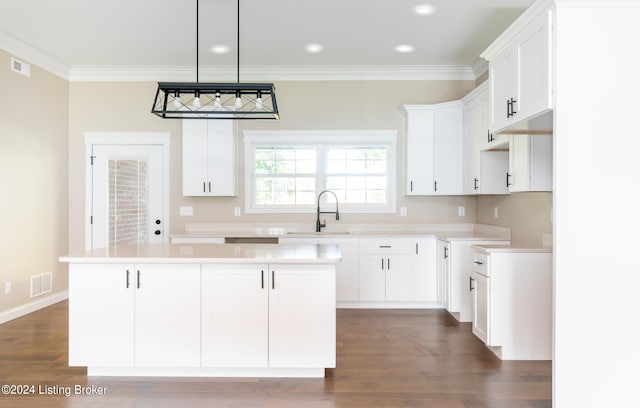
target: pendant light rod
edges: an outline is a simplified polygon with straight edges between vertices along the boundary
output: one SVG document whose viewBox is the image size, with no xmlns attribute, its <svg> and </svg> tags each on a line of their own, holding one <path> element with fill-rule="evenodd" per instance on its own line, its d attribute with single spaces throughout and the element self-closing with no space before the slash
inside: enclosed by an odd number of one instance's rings
<svg viewBox="0 0 640 408">
<path fill-rule="evenodd" d="M 199 83 L 199 0 L 196 0 L 196 83 Z"/>
<path fill-rule="evenodd" d="M 240 0 L 237 0 L 237 82 L 239 85 L 240 81 Z"/>
</svg>

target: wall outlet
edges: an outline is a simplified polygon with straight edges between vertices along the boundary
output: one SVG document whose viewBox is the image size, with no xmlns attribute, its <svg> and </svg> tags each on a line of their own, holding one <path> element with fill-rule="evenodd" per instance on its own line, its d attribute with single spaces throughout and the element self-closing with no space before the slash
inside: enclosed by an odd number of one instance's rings
<svg viewBox="0 0 640 408">
<path fill-rule="evenodd" d="M 401 208 L 400 206 L 400 216 L 405 217 L 407 216 L 407 207 L 402 206 Z"/>
<path fill-rule="evenodd" d="M 458 216 L 465 216 L 465 207 L 463 206 L 459 206 L 458 209 Z"/>
<path fill-rule="evenodd" d="M 4 291 L 5 295 L 7 295 L 11 293 L 12 289 L 12 283 L 10 282 L 6 282 L 5 284 Z"/>
<path fill-rule="evenodd" d="M 498 218 L 499 216 L 499 211 L 498 207 L 494 207 L 494 218 Z"/>
<path fill-rule="evenodd" d="M 193 216 L 193 207 L 189 206 L 182 206 L 179 208 L 179 212 L 180 216 Z"/>
<path fill-rule="evenodd" d="M 234 207 L 234 216 L 240 216 L 241 214 L 241 208 L 239 207 Z"/>
</svg>

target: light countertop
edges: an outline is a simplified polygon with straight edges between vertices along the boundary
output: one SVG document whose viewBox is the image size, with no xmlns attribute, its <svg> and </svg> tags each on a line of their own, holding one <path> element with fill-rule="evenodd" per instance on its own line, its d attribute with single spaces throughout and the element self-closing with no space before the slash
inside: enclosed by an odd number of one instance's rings
<svg viewBox="0 0 640 408">
<path fill-rule="evenodd" d="M 80 253 L 66 255 L 59 258 L 60 262 L 79 263 L 222 263 L 278 263 L 301 264 L 334 264 L 342 260 L 338 245 L 330 244 L 185 244 L 154 244 L 152 245 L 123 245 Z"/>
<path fill-rule="evenodd" d="M 554 250 L 550 247 L 527 247 L 507 245 L 474 245 L 470 248 L 484 254 L 499 253 L 550 253 Z"/>
<path fill-rule="evenodd" d="M 414 237 L 433 238 L 448 240 L 465 240 L 469 241 L 482 240 L 494 240 L 509 241 L 509 233 L 504 231 L 508 229 L 498 227 L 478 228 L 472 224 L 426 224 L 422 225 L 406 224 L 383 224 L 377 225 L 343 224 L 326 229 L 319 233 L 304 225 L 293 224 L 280 226 L 264 226 L 245 224 L 234 225 L 230 224 L 188 224 L 184 234 L 171 234 L 171 238 L 277 238 L 281 239 L 290 238 L 377 238 L 381 237 L 390 238 Z"/>
</svg>

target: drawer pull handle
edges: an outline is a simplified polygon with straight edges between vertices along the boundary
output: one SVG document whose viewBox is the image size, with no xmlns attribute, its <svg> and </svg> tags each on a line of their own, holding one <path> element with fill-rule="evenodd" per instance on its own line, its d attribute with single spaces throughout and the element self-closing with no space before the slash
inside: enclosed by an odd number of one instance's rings
<svg viewBox="0 0 640 408">
<path fill-rule="evenodd" d="M 380 245 L 379 248 L 390 248 L 393 246 L 389 245 Z"/>
<path fill-rule="evenodd" d="M 483 265 L 483 262 L 482 262 L 475 260 L 474 259 L 474 264 L 479 265 Z"/>
</svg>

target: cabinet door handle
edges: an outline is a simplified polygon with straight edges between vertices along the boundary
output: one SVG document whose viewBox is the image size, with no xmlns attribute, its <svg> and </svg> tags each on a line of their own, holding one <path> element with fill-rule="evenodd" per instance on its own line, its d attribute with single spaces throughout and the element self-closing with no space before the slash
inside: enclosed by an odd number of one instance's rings
<svg viewBox="0 0 640 408">
<path fill-rule="evenodd" d="M 507 118 L 509 118 L 513 116 L 512 111 L 512 102 L 509 100 L 507 100 Z"/>
<path fill-rule="evenodd" d="M 140 270 L 137 270 L 137 289 L 140 289 L 141 284 L 140 283 Z"/>
<path fill-rule="evenodd" d="M 469 290 L 470 292 L 474 290 L 476 288 L 473 286 L 473 282 L 475 280 L 471 277 L 469 277 Z"/>
<path fill-rule="evenodd" d="M 410 192 L 414 191 L 413 190 L 413 181 L 410 181 Z"/>
<path fill-rule="evenodd" d="M 479 186 L 478 188 L 478 181 L 480 181 L 476 178 L 474 178 L 474 190 L 478 190 Z"/>
<path fill-rule="evenodd" d="M 272 290 L 276 289 L 275 288 L 275 273 L 272 269 Z"/>
<path fill-rule="evenodd" d="M 514 107 L 517 102 L 514 98 L 510 98 L 511 106 L 511 116 L 513 116 L 518 113 L 515 109 Z"/>
<path fill-rule="evenodd" d="M 203 193 L 206 193 L 206 182 L 203 182 Z"/>
<path fill-rule="evenodd" d="M 491 141 L 490 130 L 487 130 L 487 142 L 490 143 Z"/>
<path fill-rule="evenodd" d="M 415 252 L 417 256 L 419 253 L 419 249 L 418 245 L 420 244 L 416 243 L 415 246 Z"/>
<path fill-rule="evenodd" d="M 437 181 L 434 180 L 434 192 L 437 192 Z"/>
<path fill-rule="evenodd" d="M 509 187 L 513 184 L 511 183 L 510 182 L 510 178 L 511 176 L 507 171 L 506 176 L 506 187 Z"/>
<path fill-rule="evenodd" d="M 264 270 L 261 270 L 261 289 L 264 289 Z"/>
<path fill-rule="evenodd" d="M 211 182 L 208 182 L 209 192 L 210 194 L 212 190 L 211 189 Z"/>
<path fill-rule="evenodd" d="M 128 289 L 130 286 L 130 271 L 128 268 L 126 271 L 126 288 Z"/>
<path fill-rule="evenodd" d="M 384 258 L 381 258 L 381 269 L 384 270 Z"/>
<path fill-rule="evenodd" d="M 390 258 L 387 258 L 387 270 L 390 270 Z"/>
</svg>

